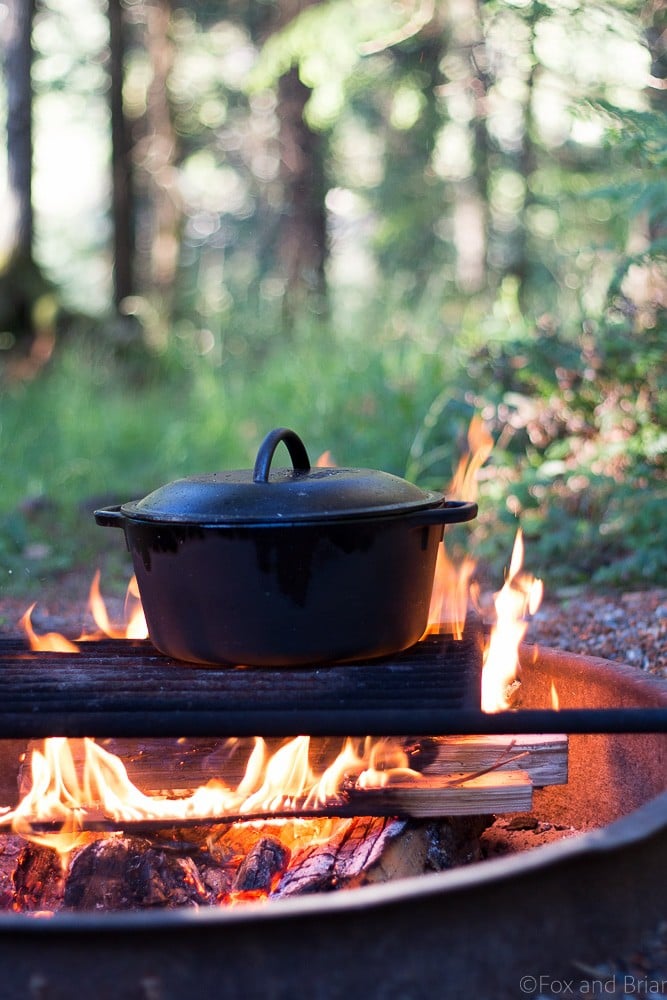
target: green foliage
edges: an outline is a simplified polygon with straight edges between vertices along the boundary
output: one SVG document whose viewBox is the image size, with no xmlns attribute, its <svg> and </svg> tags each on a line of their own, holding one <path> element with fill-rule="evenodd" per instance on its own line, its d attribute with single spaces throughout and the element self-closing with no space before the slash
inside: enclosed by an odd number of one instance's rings
<svg viewBox="0 0 667 1000">
<path fill-rule="evenodd" d="M 500 582 L 518 523 L 525 529 L 529 564 L 549 585 L 636 586 L 663 581 L 667 565 L 665 454 L 667 446 L 667 271 L 667 135 L 664 112 L 645 97 L 648 57 L 637 4 L 495 2 L 470 6 L 470 20 L 451 18 L 448 5 L 434 5 L 431 18 L 411 23 L 412 6 L 375 0 L 331 0 L 310 7 L 276 31 L 280 5 L 174 4 L 172 35 L 178 51 L 169 89 L 179 151 L 170 168 L 184 211 L 179 279 L 173 316 L 167 318 L 148 294 L 127 305 L 132 319 L 69 324 L 50 361 L 33 381 L 10 378 L 15 319 L 0 322 L 0 452 L 4 469 L 0 508 L 0 587 L 101 560 L 121 572 L 118 538 L 95 528 L 90 512 L 97 502 L 132 499 L 171 479 L 197 471 L 251 466 L 258 443 L 270 427 L 288 423 L 303 435 L 312 457 L 329 448 L 341 464 L 383 468 L 440 489 L 450 480 L 472 413 L 481 413 L 498 442 L 481 474 L 480 519 L 450 540 L 471 547 L 491 585 Z M 276 227 L 291 213 L 281 181 L 279 79 L 292 66 L 310 91 L 305 117 L 325 156 L 330 235 L 329 312 L 306 307 L 286 320 L 273 250 Z M 94 1 L 82 42 L 69 35 L 61 64 L 56 57 L 67 22 L 62 3 L 49 0 L 36 33 L 38 119 L 65 99 L 90 132 L 90 146 L 104 147 L 103 76 L 100 69 L 102 6 Z M 85 300 L 108 269 L 92 262 L 106 236 L 100 208 L 86 213 L 93 235 L 84 247 L 77 223 L 41 236 L 38 249 L 61 283 Z M 150 69 L 136 20 L 125 84 L 134 124 L 144 114 Z"/>
</svg>

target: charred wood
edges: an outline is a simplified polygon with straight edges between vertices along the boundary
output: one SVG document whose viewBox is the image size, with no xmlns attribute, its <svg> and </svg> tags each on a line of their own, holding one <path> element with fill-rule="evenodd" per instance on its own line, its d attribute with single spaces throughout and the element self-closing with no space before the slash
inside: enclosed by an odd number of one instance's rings
<svg viewBox="0 0 667 1000">
<path fill-rule="evenodd" d="M 379 859 L 383 848 L 391 839 L 402 833 L 406 825 L 404 821 L 382 818 L 354 818 L 342 823 L 334 835 L 323 843 L 313 843 L 298 853 L 273 894 L 277 898 L 338 889 L 352 882 L 359 884 L 364 868 L 371 865 Z"/>
<path fill-rule="evenodd" d="M 193 858 L 154 847 L 149 841 L 137 838 L 107 838 L 93 843 L 78 853 L 72 862 L 66 883 L 63 903 L 64 909 L 91 910 L 110 910 L 144 908 L 169 908 L 208 903 L 209 895 Z"/>
<path fill-rule="evenodd" d="M 28 844 L 20 851 L 13 875 L 13 889 L 4 906 L 26 912 L 67 910 L 86 911 L 111 911 L 208 906 L 224 903 L 235 896 L 279 898 L 349 888 L 416 875 L 478 860 L 481 856 L 480 838 L 489 821 L 484 817 L 452 817 L 445 820 L 404 820 L 380 817 L 355 817 L 344 820 L 318 821 L 320 827 L 301 821 L 261 826 L 246 824 L 210 830 L 209 845 L 187 849 L 175 830 L 172 842 L 165 835 L 158 840 L 117 835 L 97 840 L 75 852 L 65 875 L 56 851 L 38 844 Z"/>
<path fill-rule="evenodd" d="M 234 878 L 233 891 L 263 890 L 268 894 L 277 877 L 286 870 L 290 860 L 290 851 L 274 838 L 263 837 L 255 845 L 243 860 Z"/>
</svg>

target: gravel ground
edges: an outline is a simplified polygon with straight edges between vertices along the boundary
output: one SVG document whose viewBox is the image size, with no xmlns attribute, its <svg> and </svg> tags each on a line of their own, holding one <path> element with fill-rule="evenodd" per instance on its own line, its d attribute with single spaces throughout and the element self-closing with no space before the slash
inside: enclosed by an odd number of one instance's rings
<svg viewBox="0 0 667 1000">
<path fill-rule="evenodd" d="M 622 662 L 660 677 L 667 677 L 667 588 L 645 592 L 635 592 L 604 596 L 582 593 L 560 601 L 546 600 L 530 623 L 526 637 L 527 641 L 584 654 Z"/>
</svg>

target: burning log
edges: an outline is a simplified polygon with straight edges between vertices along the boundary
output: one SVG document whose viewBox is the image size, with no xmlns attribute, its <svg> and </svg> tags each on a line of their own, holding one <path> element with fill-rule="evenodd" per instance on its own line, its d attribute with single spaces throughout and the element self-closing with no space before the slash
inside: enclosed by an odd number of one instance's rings
<svg viewBox="0 0 667 1000">
<path fill-rule="evenodd" d="M 24 911 L 55 911 L 59 910 L 108 911 L 154 908 L 171 908 L 214 904 L 223 891 L 228 891 L 231 883 L 228 877 L 223 877 L 211 887 L 207 869 L 202 870 L 194 858 L 180 851 L 171 851 L 142 838 L 130 837 L 108 837 L 93 842 L 74 854 L 66 875 L 55 850 L 30 843 L 22 851 L 14 876 L 15 893 L 14 908 Z M 213 867 L 213 862 L 208 858 L 207 868 Z"/>
<path fill-rule="evenodd" d="M 411 740 L 397 739 L 393 742 L 398 750 L 404 752 L 411 768 L 425 775 L 447 778 L 455 774 L 479 774 L 486 771 L 520 770 L 528 775 L 536 787 L 566 783 L 568 742 L 565 735 L 544 735 L 512 737 L 487 736 L 427 737 Z M 253 743 L 247 739 L 212 741 L 195 740 L 181 741 L 156 739 L 151 741 L 107 740 L 102 745 L 122 761 L 131 782 L 145 794 L 157 794 L 167 789 L 185 793 L 212 780 L 221 779 L 233 787 L 243 780 Z M 310 740 L 309 759 L 315 773 L 322 773 L 340 752 L 340 740 L 322 738 Z M 71 740 L 73 764 L 80 770 L 86 757 L 83 742 Z M 19 770 L 20 798 L 29 793 L 31 780 L 29 767 L 24 764 Z M 41 749 L 41 741 L 30 741 L 25 756 L 26 762 L 30 761 L 32 751 Z"/>
<path fill-rule="evenodd" d="M 364 870 L 371 869 L 379 862 L 385 845 L 405 831 L 406 825 L 405 821 L 373 818 L 364 818 L 349 821 L 341 826 L 336 834 L 324 843 L 315 843 L 304 848 L 296 857 L 294 863 L 279 882 L 274 895 L 279 898 L 288 896 L 336 889 L 346 886 L 362 884 Z"/>
<path fill-rule="evenodd" d="M 328 820 L 322 828 L 305 821 L 262 827 L 244 823 L 217 832 L 211 828 L 208 850 L 137 837 L 113 836 L 97 840 L 73 853 L 66 872 L 54 850 L 34 843 L 24 846 L 14 872 L 13 909 L 29 912 L 84 911 L 114 911 L 209 906 L 246 899 L 276 898 L 349 888 L 416 875 L 478 860 L 481 856 L 480 837 L 489 823 L 489 817 L 461 818 L 425 822 L 382 818 L 357 817 L 342 821 Z M 280 837 L 296 844 L 292 851 Z"/>
<path fill-rule="evenodd" d="M 279 897 L 343 888 L 351 888 L 413 876 L 429 871 L 438 871 L 479 860 L 481 855 L 480 838 L 490 821 L 488 817 L 452 818 L 431 822 L 420 822 L 386 819 L 358 818 L 343 826 L 336 835 L 322 844 L 309 845 L 299 854 L 277 886 L 274 896 Z"/>
<path fill-rule="evenodd" d="M 210 897 L 193 859 L 155 847 L 149 841 L 137 838 L 118 838 L 114 837 L 96 841 L 79 852 L 73 860 L 66 882 L 63 900 L 63 909 L 88 910 L 110 910 L 144 908 L 170 908 L 207 903 Z"/>
<path fill-rule="evenodd" d="M 43 753 L 35 749 L 31 756 L 30 784 L 26 783 L 19 806 L 2 821 L 27 838 L 57 833 L 65 823 L 75 832 L 64 849 L 71 850 L 79 841 L 78 831 L 144 834 L 175 826 L 185 828 L 211 823 L 290 818 L 296 816 L 392 816 L 418 818 L 530 811 L 533 785 L 530 774 L 515 765 L 531 755 L 531 744 L 514 754 L 515 740 L 503 747 L 492 740 L 473 759 L 486 765 L 476 771 L 453 772 L 448 769 L 466 753 L 446 752 L 439 741 L 421 740 L 407 751 L 396 741 L 367 742 L 362 750 L 349 741 L 319 777 L 311 768 L 309 738 L 296 737 L 268 756 L 266 741 L 256 740 L 240 782 L 234 787 L 218 776 L 186 794 L 173 788 L 159 794 L 146 794 L 132 783 L 121 759 L 92 741 L 46 741 Z M 423 772 L 410 767 L 410 753 Z M 464 752 L 469 745 L 464 739 L 460 745 Z M 542 775 L 541 782 L 555 778 Z"/>
<path fill-rule="evenodd" d="M 234 891 L 262 890 L 268 894 L 274 882 L 287 868 L 290 858 L 290 851 L 278 840 L 268 837 L 262 837 L 242 861 L 234 879 L 233 886 Z"/>
<path fill-rule="evenodd" d="M 13 876 L 14 890 L 14 898 L 12 908 L 27 912 L 54 911 L 60 907 L 64 890 L 65 878 L 60 860 L 56 852 L 50 849 L 39 847 L 28 843 L 18 856 L 18 862 Z"/>
</svg>

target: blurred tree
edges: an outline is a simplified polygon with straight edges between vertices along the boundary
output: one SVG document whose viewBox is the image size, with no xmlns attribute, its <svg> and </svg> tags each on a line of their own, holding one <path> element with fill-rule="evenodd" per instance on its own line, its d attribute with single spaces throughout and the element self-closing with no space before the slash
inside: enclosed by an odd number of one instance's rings
<svg viewBox="0 0 667 1000">
<path fill-rule="evenodd" d="M 385 87 L 378 91 L 373 102 L 375 127 L 383 137 L 384 155 L 382 178 L 375 190 L 373 199 L 378 217 L 375 244 L 382 271 L 403 277 L 402 286 L 406 295 L 420 297 L 436 270 L 441 272 L 444 258 L 452 261 L 451 243 L 445 244 L 438 234 L 438 222 L 448 198 L 446 186 L 433 169 L 434 154 L 444 119 L 442 105 L 438 95 L 444 81 L 441 68 L 450 40 L 442 6 L 427 5 L 430 16 L 419 21 L 410 32 L 400 31 L 378 40 L 364 50 L 367 57 L 385 61 Z"/>
<path fill-rule="evenodd" d="M 643 6 L 641 13 L 645 28 L 646 39 L 651 61 L 648 95 L 649 103 L 655 114 L 665 120 L 667 113 L 667 7 L 662 0 L 653 0 Z M 652 245 L 659 245 L 664 249 L 667 244 L 667 206 L 663 199 L 658 199 L 657 211 L 649 213 L 649 239 Z M 663 275 L 663 308 L 667 308 L 667 294 Z"/>
<path fill-rule="evenodd" d="M 32 87 L 31 72 L 33 57 L 31 36 L 34 13 L 34 0 L 7 0 L 8 13 L 4 26 L 4 65 L 7 93 L 7 146 L 9 201 L 9 212 L 12 220 L 13 235 L 11 252 L 14 257 L 28 261 L 32 256 L 33 226 L 32 201 Z"/>
<path fill-rule="evenodd" d="M 169 93 L 174 47 L 170 32 L 173 11 L 171 0 L 139 0 L 129 6 L 118 0 L 109 0 L 109 58 L 112 158 L 112 206 L 114 241 L 114 303 L 121 312 L 128 310 L 127 300 L 137 292 L 151 298 L 165 317 L 170 312 L 178 262 L 181 212 L 176 164 L 177 147 Z M 137 58 L 146 60 L 145 90 L 139 113 L 128 114 L 124 93 L 128 65 Z"/>
<path fill-rule="evenodd" d="M 280 214 L 274 246 L 274 258 L 285 287 L 283 302 L 287 317 L 294 315 L 308 295 L 313 294 L 320 299 L 325 294 L 325 265 L 327 249 L 325 202 L 326 189 L 322 135 L 309 128 L 304 112 L 312 91 L 301 80 L 297 66 L 291 65 L 278 81 L 276 113 L 279 121 L 280 175 L 283 187 L 283 208 Z M 278 32 L 287 26 L 306 9 L 313 6 L 316 0 L 279 0 L 274 30 Z"/>
<path fill-rule="evenodd" d="M 142 21 L 144 43 L 149 67 L 149 78 L 146 89 L 145 112 L 135 124 L 135 143 L 134 156 L 137 167 L 137 180 L 142 194 L 140 223 L 138 235 L 138 266 L 141 272 L 143 289 L 157 299 L 164 314 L 169 315 L 178 263 L 181 211 L 177 172 L 178 150 L 176 134 L 173 125 L 170 95 L 171 74 L 174 62 L 174 45 L 171 35 L 172 15 L 172 0 L 144 0 L 136 17 Z"/>
<path fill-rule="evenodd" d="M 35 9 L 34 0 L 8 0 L 6 16 L 3 28 L 5 82 L 7 94 L 7 139 L 8 201 L 5 220 L 4 248 L 0 246 L 0 330 L 4 337 L 5 356 L 12 361 L 4 367 L 11 378 L 28 378 L 33 376 L 50 357 L 54 342 L 53 318 L 54 312 L 50 285 L 33 258 L 33 235 L 32 174 L 33 157 L 32 96 L 32 28 Z"/>
<path fill-rule="evenodd" d="M 135 253 L 135 240 L 134 227 L 135 213 L 133 187 L 132 143 L 124 108 L 123 91 L 127 45 L 127 30 L 125 9 L 121 0 L 108 0 L 109 43 L 109 92 L 111 127 L 112 219 L 113 243 L 113 296 L 116 309 L 122 309 L 123 302 L 135 293 L 134 265 Z"/>
</svg>

